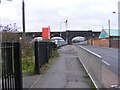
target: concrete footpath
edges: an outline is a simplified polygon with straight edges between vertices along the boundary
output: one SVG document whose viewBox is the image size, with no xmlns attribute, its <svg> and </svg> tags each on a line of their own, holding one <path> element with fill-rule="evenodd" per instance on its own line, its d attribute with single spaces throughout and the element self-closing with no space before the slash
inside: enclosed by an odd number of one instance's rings
<svg viewBox="0 0 120 90">
<path fill-rule="evenodd" d="M 59 49 L 58 48 L 59 56 L 55 62 L 56 63 L 52 64 L 46 72 L 40 75 L 39 75 L 24 77 L 23 81 L 24 85 L 24 88 L 90 88 L 89 84 L 90 80 L 88 77 L 88 76 L 79 60 L 73 46 L 69 45 L 62 47 Z"/>
</svg>

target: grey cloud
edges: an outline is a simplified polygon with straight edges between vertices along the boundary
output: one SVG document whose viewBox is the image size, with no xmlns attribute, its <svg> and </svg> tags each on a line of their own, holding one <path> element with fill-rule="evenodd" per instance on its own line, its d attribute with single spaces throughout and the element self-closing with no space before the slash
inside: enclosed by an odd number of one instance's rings
<svg viewBox="0 0 120 90">
<path fill-rule="evenodd" d="M 68 19 L 69 30 L 70 29 L 90 29 L 97 28 L 101 29 L 102 25 L 106 27 L 107 27 L 107 20 L 110 18 L 112 22 L 111 25 L 113 27 L 117 28 L 117 22 L 116 24 L 117 19 L 116 16 L 111 15 L 113 10 L 115 9 L 116 11 L 117 7 L 117 4 L 118 0 L 82 0 L 70 0 L 64 1 L 66 0 L 61 0 L 55 1 L 53 0 L 46 2 L 48 0 L 25 0 L 26 20 L 26 30 L 31 31 L 33 30 L 40 31 L 42 27 L 50 25 L 52 30 L 60 30 L 60 22 L 62 22 L 62 27 L 61 25 L 62 30 L 65 30 L 65 25 L 63 22 L 66 20 L 64 19 Z M 16 0 L 16 7 L 14 8 L 17 8 L 18 12 L 17 12 L 19 16 L 18 18 L 19 18 L 23 17 L 21 15 L 20 5 L 21 3 L 19 0 L 19 4 Z M 104 6 L 102 9 L 102 10 L 95 6 Z M 21 25 L 21 21 L 20 19 L 16 21 L 19 22 L 20 22 L 19 24 Z M 103 10 L 105 9 L 106 11 Z"/>
</svg>

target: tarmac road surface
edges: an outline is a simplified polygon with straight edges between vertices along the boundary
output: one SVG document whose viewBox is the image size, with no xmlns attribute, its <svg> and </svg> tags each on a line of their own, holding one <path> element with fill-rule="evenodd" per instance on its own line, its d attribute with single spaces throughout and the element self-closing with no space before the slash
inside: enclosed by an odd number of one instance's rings
<svg viewBox="0 0 120 90">
<path fill-rule="evenodd" d="M 107 67 L 115 74 L 118 76 L 118 49 L 114 48 L 100 47 L 91 46 L 87 45 L 82 45 L 83 47 L 89 50 L 94 52 L 99 55 L 102 56 L 103 60 L 103 62 L 106 66 Z"/>
</svg>

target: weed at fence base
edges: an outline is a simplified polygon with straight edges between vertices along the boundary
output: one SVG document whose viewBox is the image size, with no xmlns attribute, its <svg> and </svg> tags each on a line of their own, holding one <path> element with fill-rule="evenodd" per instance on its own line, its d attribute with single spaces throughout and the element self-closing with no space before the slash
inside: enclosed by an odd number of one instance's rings
<svg viewBox="0 0 120 90">
<path fill-rule="evenodd" d="M 22 64 L 22 69 L 24 76 L 28 76 L 31 75 L 29 76 L 34 75 L 36 74 L 35 71 L 35 67 L 34 69 L 35 65 L 34 61 L 35 63 L 34 59 L 35 60 L 34 58 L 34 54 L 32 55 L 27 58 L 28 57 L 23 57 Z M 53 51 L 49 59 L 48 63 L 44 64 L 40 69 L 40 74 L 43 74 L 50 66 L 52 64 L 56 61 L 56 59 L 59 55 L 56 49 L 55 51 Z M 31 51 L 31 53 L 32 53 L 32 52 Z"/>
</svg>

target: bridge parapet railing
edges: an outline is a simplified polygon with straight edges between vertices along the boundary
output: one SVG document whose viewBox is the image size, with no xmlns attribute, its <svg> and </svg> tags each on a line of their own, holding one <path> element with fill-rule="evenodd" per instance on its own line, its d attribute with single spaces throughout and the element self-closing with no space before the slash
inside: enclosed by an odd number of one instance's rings
<svg viewBox="0 0 120 90">
<path fill-rule="evenodd" d="M 102 88 L 103 88 L 101 80 L 102 80 L 102 76 L 101 78 L 102 74 L 102 57 L 96 54 L 95 53 L 88 50 L 81 46 L 77 46 L 76 51 L 77 49 L 78 56 L 81 62 L 89 75 L 96 88 L 99 88 L 97 89 Z"/>
<path fill-rule="evenodd" d="M 82 63 L 87 72 L 94 84 L 97 89 L 105 88 L 109 90 L 112 90 L 110 89 L 115 90 L 111 88 L 117 88 L 119 87 L 120 89 L 119 84 L 120 77 L 119 79 L 118 75 L 119 77 L 119 73 L 117 74 L 113 73 L 106 64 L 102 57 L 99 55 L 87 49 L 82 46 L 77 45 L 75 46 L 75 50 L 76 50 L 81 63 Z"/>
</svg>

